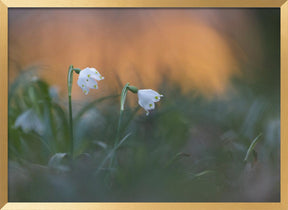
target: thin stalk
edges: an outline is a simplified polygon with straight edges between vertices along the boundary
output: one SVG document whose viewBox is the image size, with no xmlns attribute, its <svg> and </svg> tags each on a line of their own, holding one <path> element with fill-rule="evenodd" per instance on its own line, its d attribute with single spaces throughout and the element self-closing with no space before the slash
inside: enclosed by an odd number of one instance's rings
<svg viewBox="0 0 288 210">
<path fill-rule="evenodd" d="M 123 116 L 125 100 L 126 100 L 127 90 L 128 92 L 129 83 L 127 83 L 122 90 L 121 97 L 120 106 L 120 110 L 117 129 L 116 135 L 116 139 L 114 145 L 115 147 L 118 143 L 120 138 L 121 125 Z"/>
<path fill-rule="evenodd" d="M 122 129 L 122 130 L 126 130 L 126 129 L 129 125 L 131 121 L 132 121 L 136 114 L 140 109 L 140 108 L 139 104 L 133 111 L 132 113 L 126 122 Z"/>
<path fill-rule="evenodd" d="M 111 150 L 103 160 L 98 167 L 97 172 L 96 170 L 96 174 L 101 170 L 102 170 L 104 165 L 109 158 L 110 158 L 110 167 L 108 168 L 111 168 L 111 165 L 113 161 L 112 161 L 114 157 L 115 152 L 122 144 L 122 142 L 123 144 L 125 140 L 126 141 L 131 134 L 132 133 L 128 133 L 116 146 L 111 149 Z"/>
<path fill-rule="evenodd" d="M 116 150 L 117 149 L 117 145 L 121 137 L 121 125 L 123 116 L 124 108 L 127 92 L 128 91 L 129 83 L 127 83 L 122 90 L 121 94 L 120 105 L 120 111 L 119 116 L 117 129 L 116 134 L 116 138 L 114 144 L 114 148 L 112 150 L 110 162 L 110 168 L 112 167 L 114 162 Z"/>
<path fill-rule="evenodd" d="M 73 76 L 73 67 L 71 64 L 68 70 L 68 79 L 67 77 L 68 85 L 67 83 L 68 89 L 68 94 L 69 112 L 69 123 L 70 141 L 70 149 L 71 157 L 73 157 L 74 147 L 73 124 L 72 111 L 71 94 L 72 90 Z"/>
<path fill-rule="evenodd" d="M 254 149 L 254 148 L 261 138 L 259 138 L 263 135 L 262 134 L 261 132 L 251 143 L 248 149 L 244 159 L 244 162 L 247 162 L 249 157 L 251 153 Z"/>
<path fill-rule="evenodd" d="M 123 116 L 123 110 L 120 110 L 119 116 L 117 129 L 116 134 L 116 139 L 114 145 L 115 146 L 116 146 L 120 138 L 121 125 Z"/>
</svg>

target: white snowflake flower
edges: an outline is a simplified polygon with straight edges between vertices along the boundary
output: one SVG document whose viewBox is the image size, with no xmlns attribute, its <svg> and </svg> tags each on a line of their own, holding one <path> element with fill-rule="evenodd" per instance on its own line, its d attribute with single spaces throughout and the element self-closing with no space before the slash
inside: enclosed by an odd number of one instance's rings
<svg viewBox="0 0 288 210">
<path fill-rule="evenodd" d="M 80 71 L 77 83 L 79 87 L 83 90 L 83 91 L 86 96 L 89 92 L 90 88 L 93 89 L 98 89 L 98 86 L 97 81 L 103 80 L 105 78 L 94 68 L 90 68 L 88 67 Z"/>
<path fill-rule="evenodd" d="M 26 133 L 31 132 L 29 131 L 34 131 L 40 134 L 43 134 L 44 130 L 44 125 L 43 123 L 33 109 L 31 109 L 33 108 L 29 109 L 20 114 L 17 118 L 14 125 L 14 128 L 20 128 Z"/>
<path fill-rule="evenodd" d="M 146 115 L 149 115 L 149 111 L 154 109 L 155 107 L 155 102 L 161 101 L 160 100 L 160 98 L 164 96 L 155 91 L 151 89 L 141 89 L 143 90 L 138 90 L 138 102 L 141 107 L 145 109 L 146 113 Z"/>
</svg>

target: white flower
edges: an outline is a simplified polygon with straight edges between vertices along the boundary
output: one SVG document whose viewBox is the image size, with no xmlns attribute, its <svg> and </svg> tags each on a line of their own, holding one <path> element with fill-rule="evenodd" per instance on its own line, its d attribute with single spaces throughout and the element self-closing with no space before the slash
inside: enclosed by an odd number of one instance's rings
<svg viewBox="0 0 288 210">
<path fill-rule="evenodd" d="M 70 171 L 70 169 L 68 165 L 64 163 L 67 162 L 68 158 L 68 157 L 67 153 L 57 153 L 53 155 L 50 159 L 48 163 L 49 168 L 50 168 L 56 171 L 61 172 L 66 172 Z"/>
<path fill-rule="evenodd" d="M 138 90 L 138 102 L 141 107 L 145 109 L 147 115 L 149 114 L 149 110 L 153 110 L 155 107 L 155 102 L 161 101 L 160 100 L 160 98 L 164 96 L 155 91 L 151 89 L 144 89 L 142 90 Z"/>
<path fill-rule="evenodd" d="M 43 134 L 44 130 L 44 126 L 43 123 L 33 109 L 29 109 L 19 115 L 16 120 L 14 126 L 16 128 L 22 128 L 22 130 L 26 133 L 31 132 L 29 131 L 34 131 L 40 134 Z"/>
<path fill-rule="evenodd" d="M 103 80 L 105 78 L 94 68 L 90 68 L 88 67 L 80 71 L 77 83 L 79 86 L 83 91 L 86 96 L 89 92 L 90 87 L 91 88 L 94 89 L 98 89 L 98 86 L 97 81 Z"/>
</svg>

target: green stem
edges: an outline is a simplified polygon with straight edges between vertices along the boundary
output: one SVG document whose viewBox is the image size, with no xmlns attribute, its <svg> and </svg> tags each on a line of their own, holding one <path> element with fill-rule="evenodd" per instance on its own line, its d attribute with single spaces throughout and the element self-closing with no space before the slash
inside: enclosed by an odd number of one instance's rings
<svg viewBox="0 0 288 210">
<path fill-rule="evenodd" d="M 111 152 L 110 167 L 110 169 L 113 165 L 115 157 L 115 153 L 117 148 L 118 142 L 120 141 L 121 129 L 122 117 L 123 119 L 124 106 L 128 89 L 129 89 L 129 83 L 127 83 L 122 90 L 121 94 L 120 105 L 120 111 L 119 116 L 117 129 L 116 134 L 116 140 L 115 138 L 114 146 Z"/>
<path fill-rule="evenodd" d="M 69 124 L 70 140 L 70 149 L 71 157 L 73 157 L 74 148 L 74 144 L 73 129 L 73 124 L 72 111 L 71 94 L 72 90 L 73 76 L 73 67 L 71 64 L 68 70 L 68 79 L 67 77 L 68 84 L 67 82 L 68 88 L 68 95 L 69 111 Z"/>
<path fill-rule="evenodd" d="M 74 72 L 78 74 L 80 74 L 81 69 L 77 68 L 73 68 L 73 65 L 72 67 Z"/>
<path fill-rule="evenodd" d="M 120 110 L 119 116 L 117 130 L 116 135 L 116 139 L 114 145 L 115 147 L 119 141 L 120 137 L 121 126 L 123 114 L 123 110 Z"/>
<path fill-rule="evenodd" d="M 115 147 L 118 144 L 120 137 L 121 126 L 124 109 L 124 106 L 125 102 L 128 89 L 129 85 L 129 83 L 127 83 L 122 90 L 121 94 L 120 109 L 118 124 L 116 135 L 116 139 L 114 145 Z"/>
</svg>

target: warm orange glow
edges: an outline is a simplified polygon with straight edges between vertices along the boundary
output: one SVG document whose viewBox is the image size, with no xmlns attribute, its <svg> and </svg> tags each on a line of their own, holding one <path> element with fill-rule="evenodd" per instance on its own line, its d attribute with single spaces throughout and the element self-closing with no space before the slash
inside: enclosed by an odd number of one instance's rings
<svg viewBox="0 0 288 210">
<path fill-rule="evenodd" d="M 66 91 L 66 75 L 68 67 L 71 63 L 78 68 L 84 68 L 88 66 L 97 68 L 105 78 L 105 82 L 101 82 L 99 86 L 101 90 L 114 90 L 120 88 L 119 84 L 128 82 L 141 88 L 156 88 L 166 78 L 173 82 L 179 83 L 185 92 L 195 89 L 204 94 L 221 94 L 229 84 L 229 79 L 233 76 L 239 74 L 239 64 L 231 45 L 219 30 L 212 27 L 200 15 L 201 11 L 196 13 L 191 10 L 151 10 L 127 9 L 123 10 L 109 9 L 101 10 L 50 10 L 34 10 L 28 14 L 20 13 L 11 17 L 11 21 L 9 29 L 9 57 L 10 61 L 9 72 L 12 79 L 15 75 L 16 66 L 26 67 L 32 64 L 39 64 L 44 66 L 43 74 L 51 84 L 59 85 L 62 91 Z M 74 88 L 74 95 L 81 92 L 80 88 Z"/>
</svg>

